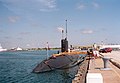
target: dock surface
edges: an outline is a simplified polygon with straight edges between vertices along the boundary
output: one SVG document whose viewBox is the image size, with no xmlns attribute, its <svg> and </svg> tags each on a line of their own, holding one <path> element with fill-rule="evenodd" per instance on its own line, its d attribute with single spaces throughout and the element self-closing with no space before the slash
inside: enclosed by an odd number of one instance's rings
<svg viewBox="0 0 120 83">
<path fill-rule="evenodd" d="M 109 66 L 110 70 L 101 70 L 104 68 L 104 64 L 102 58 L 98 58 L 96 59 L 92 59 L 90 60 L 88 73 L 101 73 L 103 78 L 103 83 L 120 83 L 120 69 L 115 66 L 111 63 L 109 61 L 108 68 Z"/>
<path fill-rule="evenodd" d="M 84 72 L 82 71 L 81 70 L 81 66 L 80 69 L 79 68 L 78 73 L 76 75 L 72 82 L 73 83 L 87 83 L 87 74 L 98 74 L 102 75 L 102 83 L 120 83 L 120 51 L 113 51 L 110 53 L 103 53 L 101 54 L 105 57 L 104 58 L 106 57 L 110 58 L 110 62 L 109 60 L 107 66 L 108 70 L 104 70 L 105 65 L 104 67 L 104 65 L 103 58 L 98 58 L 94 59 L 93 57 L 90 58 L 89 56 L 89 60 L 88 65 L 86 63 L 86 66 L 88 66 L 87 70 L 85 71 L 87 71 L 86 75 L 85 79 L 86 77 L 86 82 L 81 82 L 81 80 L 83 80 L 80 75 L 81 75 L 79 72 Z M 91 82 L 89 83 L 99 83 L 99 80 L 98 82 L 93 81 Z M 95 79 L 99 78 L 97 77 L 97 75 Z"/>
<path fill-rule="evenodd" d="M 112 58 L 114 60 L 119 64 L 120 64 L 120 51 L 113 51 L 110 53 L 102 53 L 103 56 L 104 54 L 104 56 Z"/>
</svg>

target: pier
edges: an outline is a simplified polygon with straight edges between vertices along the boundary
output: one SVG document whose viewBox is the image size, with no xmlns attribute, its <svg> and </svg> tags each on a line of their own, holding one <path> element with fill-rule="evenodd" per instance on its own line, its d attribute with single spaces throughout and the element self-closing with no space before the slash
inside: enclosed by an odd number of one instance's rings
<svg viewBox="0 0 120 83">
<path fill-rule="evenodd" d="M 107 66 L 105 66 L 105 64 L 103 60 L 103 58 L 101 58 L 91 59 L 90 57 L 89 61 L 85 60 L 87 62 L 89 62 L 88 65 L 86 63 L 86 67 L 89 67 L 83 71 L 87 73 L 83 73 L 85 74 L 85 78 L 83 79 L 80 78 L 82 77 L 78 77 L 78 76 L 82 75 L 78 73 L 81 72 L 81 66 L 78 71 L 78 72 L 75 76 L 75 77 L 72 82 L 72 83 L 120 83 L 120 70 L 119 65 L 120 67 L 119 61 L 118 61 L 115 59 L 113 58 L 118 55 L 120 54 L 114 55 L 117 53 L 115 52 L 111 52 L 113 53 L 110 53 L 106 54 L 108 53 L 102 54 L 106 57 L 109 57 L 110 59 L 108 63 L 107 62 Z M 114 57 L 112 57 L 113 55 Z M 82 80 L 82 82 L 80 81 Z M 105 68 L 106 67 L 108 68 Z M 92 82 L 91 81 L 92 79 Z"/>
</svg>

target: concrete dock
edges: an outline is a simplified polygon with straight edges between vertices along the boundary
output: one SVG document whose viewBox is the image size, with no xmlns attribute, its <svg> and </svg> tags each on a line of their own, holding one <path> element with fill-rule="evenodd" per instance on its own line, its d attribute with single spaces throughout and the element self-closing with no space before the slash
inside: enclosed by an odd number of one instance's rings
<svg viewBox="0 0 120 83">
<path fill-rule="evenodd" d="M 82 83 L 120 83 L 120 68 L 115 65 L 109 61 L 109 63 L 107 65 L 108 69 L 104 69 L 104 65 L 103 58 L 99 58 L 93 59 L 94 58 L 90 59 L 89 58 L 89 62 L 88 65 L 85 66 L 88 66 L 88 70 L 85 71 L 87 71 L 86 75 L 86 79 L 85 80 L 87 81 L 83 82 Z M 119 60 L 120 56 L 120 51 L 118 54 L 117 50 L 115 53 L 114 51 L 111 53 L 105 53 L 101 55 L 105 55 L 103 56 L 106 57 L 113 58 L 110 60 L 115 61 L 115 63 L 119 64 Z M 98 81 L 96 82 L 93 80 L 93 79 L 92 77 L 92 82 L 87 82 L 88 78 L 87 80 L 87 76 L 88 74 L 92 74 L 90 75 L 96 74 L 96 75 L 95 81 L 97 78 Z M 97 74 L 100 74 L 102 78 L 99 78 L 102 79 L 102 82 L 100 82 L 100 79 L 99 81 L 98 79 L 99 75 L 98 77 Z M 73 81 L 77 78 L 76 77 L 74 78 L 72 83 L 80 83 L 82 82 L 78 81 Z M 119 58 L 117 58 L 115 57 L 119 57 Z M 79 74 L 78 72 L 77 75 Z M 78 71 L 79 73 L 79 70 Z"/>
<path fill-rule="evenodd" d="M 90 61 L 88 73 L 100 73 L 102 75 L 103 79 L 103 83 L 120 83 L 120 69 L 115 66 L 111 63 L 109 63 L 109 68 L 111 69 L 107 70 L 103 70 L 104 66 L 103 64 L 104 64 L 102 59 L 100 58 L 97 59 L 93 60 L 95 61 L 91 60 Z M 93 81 L 93 83 L 94 83 L 94 82 Z M 98 81 L 98 83 L 99 83 L 99 82 Z"/>
</svg>

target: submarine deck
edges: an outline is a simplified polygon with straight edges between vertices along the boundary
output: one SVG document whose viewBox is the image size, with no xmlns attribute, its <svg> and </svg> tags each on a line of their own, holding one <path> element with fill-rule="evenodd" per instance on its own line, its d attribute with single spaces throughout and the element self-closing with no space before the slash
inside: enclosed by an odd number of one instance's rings
<svg viewBox="0 0 120 83">
<path fill-rule="evenodd" d="M 52 56 L 57 57 L 55 56 L 60 56 L 64 54 L 70 55 L 83 54 L 87 54 L 87 52 L 85 51 L 74 51 L 70 52 L 65 52 L 57 54 L 53 54 Z"/>
</svg>

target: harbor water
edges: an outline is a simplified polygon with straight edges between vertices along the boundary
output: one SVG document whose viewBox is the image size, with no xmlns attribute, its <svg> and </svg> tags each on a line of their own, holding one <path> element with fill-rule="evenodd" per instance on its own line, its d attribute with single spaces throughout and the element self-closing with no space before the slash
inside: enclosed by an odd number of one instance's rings
<svg viewBox="0 0 120 83">
<path fill-rule="evenodd" d="M 36 74 L 37 73 L 32 73 L 32 71 L 36 66 L 39 63 L 45 59 L 46 59 L 47 55 L 46 57 L 46 51 L 20 51 L 16 52 L 0 52 L 0 83 L 71 83 L 73 78 L 74 78 L 74 76 L 77 72 L 78 66 L 76 66 L 72 68 L 64 70 L 57 70 L 49 72 L 42 73 Z M 57 50 L 50 50 L 49 52 L 49 56 L 53 54 L 53 53 L 57 53 Z M 82 56 L 81 54 L 80 56 Z"/>
</svg>

